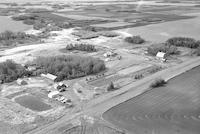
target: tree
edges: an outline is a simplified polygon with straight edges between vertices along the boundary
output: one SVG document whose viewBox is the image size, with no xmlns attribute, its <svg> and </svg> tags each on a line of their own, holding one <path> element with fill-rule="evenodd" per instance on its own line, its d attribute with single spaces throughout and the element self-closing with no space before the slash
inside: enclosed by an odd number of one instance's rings
<svg viewBox="0 0 200 134">
<path fill-rule="evenodd" d="M 166 44 L 176 46 L 183 47 L 194 48 L 198 48 L 200 44 L 199 45 L 200 42 L 195 40 L 196 39 L 185 37 L 175 37 L 168 39 L 166 42 Z"/>
<path fill-rule="evenodd" d="M 110 82 L 110 83 L 107 88 L 107 91 L 113 91 L 115 88 L 113 82 Z"/>
<path fill-rule="evenodd" d="M 141 44 L 145 42 L 145 40 L 139 36 L 133 36 L 131 37 L 126 37 L 124 40 L 129 43 L 137 44 Z"/>
<path fill-rule="evenodd" d="M 11 60 L 7 60 L 7 61 L 0 63 L 0 81 L 4 82 L 3 83 L 7 82 L 11 82 L 18 79 L 19 78 L 30 75 L 31 74 L 29 71 L 25 71 L 27 70 L 22 66 L 19 64 L 18 64 Z"/>
<path fill-rule="evenodd" d="M 46 57 L 39 57 L 34 60 L 30 65 L 33 64 L 43 69 L 39 72 L 42 73 L 49 73 L 53 74 L 57 76 L 57 81 L 60 81 L 65 79 L 69 79 L 81 77 L 87 75 L 98 73 L 104 70 L 105 70 L 105 65 L 103 61 L 99 59 L 91 57 L 86 57 L 74 56 L 67 55 L 69 56 L 64 56 Z M 39 73 L 35 73 L 33 74 L 37 74 Z"/>
<path fill-rule="evenodd" d="M 167 54 L 168 55 L 178 54 L 179 52 L 177 47 L 175 46 L 164 44 L 155 44 L 157 45 L 152 45 L 149 47 L 148 47 L 147 51 L 150 55 L 157 56 L 155 55 L 159 52 L 163 52 Z"/>
</svg>

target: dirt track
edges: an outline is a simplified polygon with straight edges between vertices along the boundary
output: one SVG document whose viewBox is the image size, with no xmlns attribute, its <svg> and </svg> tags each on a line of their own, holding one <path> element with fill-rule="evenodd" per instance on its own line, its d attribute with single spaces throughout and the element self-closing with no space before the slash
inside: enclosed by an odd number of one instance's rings
<svg viewBox="0 0 200 134">
<path fill-rule="evenodd" d="M 183 63 L 179 65 L 162 71 L 150 76 L 143 79 L 137 82 L 131 84 L 119 90 L 110 93 L 100 97 L 94 100 L 85 106 L 84 107 L 84 111 L 79 113 L 64 116 L 64 117 L 57 121 L 42 127 L 29 132 L 26 134 L 53 134 L 58 133 L 58 129 L 65 126 L 69 120 L 73 119 L 73 117 L 79 116 L 83 114 L 100 115 L 111 108 L 119 104 L 139 95 L 143 93 L 149 89 L 149 86 L 153 80 L 159 77 L 166 78 L 164 79 L 168 80 L 174 77 L 195 67 L 200 65 L 200 58 L 198 57 L 199 58 L 194 58 L 191 60 Z"/>
</svg>

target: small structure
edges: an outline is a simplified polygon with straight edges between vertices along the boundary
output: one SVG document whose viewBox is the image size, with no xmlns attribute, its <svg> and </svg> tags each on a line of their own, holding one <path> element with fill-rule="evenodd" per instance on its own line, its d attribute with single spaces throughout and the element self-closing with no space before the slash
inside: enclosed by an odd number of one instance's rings
<svg viewBox="0 0 200 134">
<path fill-rule="evenodd" d="M 57 77 L 58 76 L 56 76 L 52 74 L 49 73 L 45 74 L 41 74 L 41 76 L 49 79 L 53 81 L 55 81 Z"/>
<path fill-rule="evenodd" d="M 22 85 L 27 85 L 28 84 L 25 80 L 19 79 L 17 79 L 17 84 Z"/>
<path fill-rule="evenodd" d="M 34 66 L 30 66 L 26 69 L 29 71 L 35 71 L 37 68 Z"/>
<path fill-rule="evenodd" d="M 165 62 L 166 61 L 166 57 L 167 57 L 166 53 L 162 52 L 158 52 L 156 56 L 159 60 L 160 58 L 160 60 Z"/>
<path fill-rule="evenodd" d="M 110 58 L 106 58 L 104 61 L 107 62 L 112 60 Z"/>
<path fill-rule="evenodd" d="M 53 91 L 49 93 L 48 96 L 50 98 L 54 98 L 59 95 L 60 95 L 60 92 L 58 91 Z"/>
<path fill-rule="evenodd" d="M 54 88 L 60 92 L 66 91 L 66 88 L 70 86 L 63 84 L 65 83 L 60 82 L 57 84 L 58 83 L 54 84 Z"/>
<path fill-rule="evenodd" d="M 110 51 L 106 53 L 105 52 L 104 57 L 108 57 L 115 56 L 118 54 L 112 51 Z"/>
</svg>

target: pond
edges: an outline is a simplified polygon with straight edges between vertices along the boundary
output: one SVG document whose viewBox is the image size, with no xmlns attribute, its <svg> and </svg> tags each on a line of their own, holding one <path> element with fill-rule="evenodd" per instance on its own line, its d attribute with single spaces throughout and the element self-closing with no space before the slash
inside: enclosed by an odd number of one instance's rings
<svg viewBox="0 0 200 134">
<path fill-rule="evenodd" d="M 24 24 L 22 24 L 24 23 L 20 21 L 16 21 L 12 20 L 13 19 L 7 16 L 0 16 L 0 27 L 1 25 L 0 30 L 0 32 L 3 32 L 7 30 L 15 32 L 20 32 L 25 31 L 32 28 L 32 26 Z"/>
<path fill-rule="evenodd" d="M 51 106 L 45 103 L 41 100 L 35 97 L 36 96 L 29 95 L 26 95 L 18 97 L 14 100 L 21 105 L 34 111 L 43 111 L 51 109 Z"/>
</svg>

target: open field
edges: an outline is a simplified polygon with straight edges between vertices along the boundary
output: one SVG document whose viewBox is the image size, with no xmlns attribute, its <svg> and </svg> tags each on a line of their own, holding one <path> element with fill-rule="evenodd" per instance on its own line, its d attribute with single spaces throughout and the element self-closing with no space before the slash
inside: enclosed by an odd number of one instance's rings
<svg viewBox="0 0 200 134">
<path fill-rule="evenodd" d="M 110 122 L 123 129 L 126 129 L 129 133 L 144 134 L 149 134 L 153 133 L 158 134 L 167 134 L 171 133 L 184 134 L 197 134 L 200 132 L 199 125 L 200 118 L 199 114 L 199 103 L 200 105 L 199 96 L 199 90 L 200 76 L 198 72 L 200 71 L 200 66 L 194 69 L 187 72 L 168 81 L 168 83 L 166 87 L 157 88 L 149 91 L 141 95 L 116 106 L 104 113 L 103 117 Z"/>
<path fill-rule="evenodd" d="M 179 6 L 181 7 L 174 5 L 159 5 L 161 6 L 155 5 L 144 5 L 140 7 L 140 9 L 139 10 L 135 2 L 135 4 L 117 4 L 113 5 L 108 3 L 107 4 L 90 6 L 90 5 L 79 8 L 81 10 L 67 11 L 60 11 L 58 15 L 63 16 L 73 19 L 81 20 L 89 18 L 98 19 L 98 18 L 106 20 L 115 21 L 111 23 L 107 23 L 91 25 L 92 26 L 96 27 L 100 27 L 109 30 L 113 30 L 126 28 L 142 26 L 151 24 L 156 23 L 160 23 L 168 21 L 172 21 L 191 18 L 194 16 L 184 16 L 183 14 L 172 12 L 175 11 L 179 11 L 181 12 L 185 10 L 193 10 L 193 7 L 189 6 Z"/>
<path fill-rule="evenodd" d="M 200 31 L 199 26 L 199 24 L 200 18 L 198 13 L 192 13 L 188 15 L 194 16 L 198 16 L 198 17 L 191 19 L 183 20 L 168 22 L 157 24 L 147 25 L 149 26 L 138 27 L 126 29 L 123 30 L 131 34 L 135 34 L 140 35 L 146 39 L 149 40 L 156 42 L 161 42 L 166 40 L 169 38 L 176 36 L 190 37 L 198 39 L 200 39 L 198 35 L 200 34 L 199 31 Z"/>
</svg>

